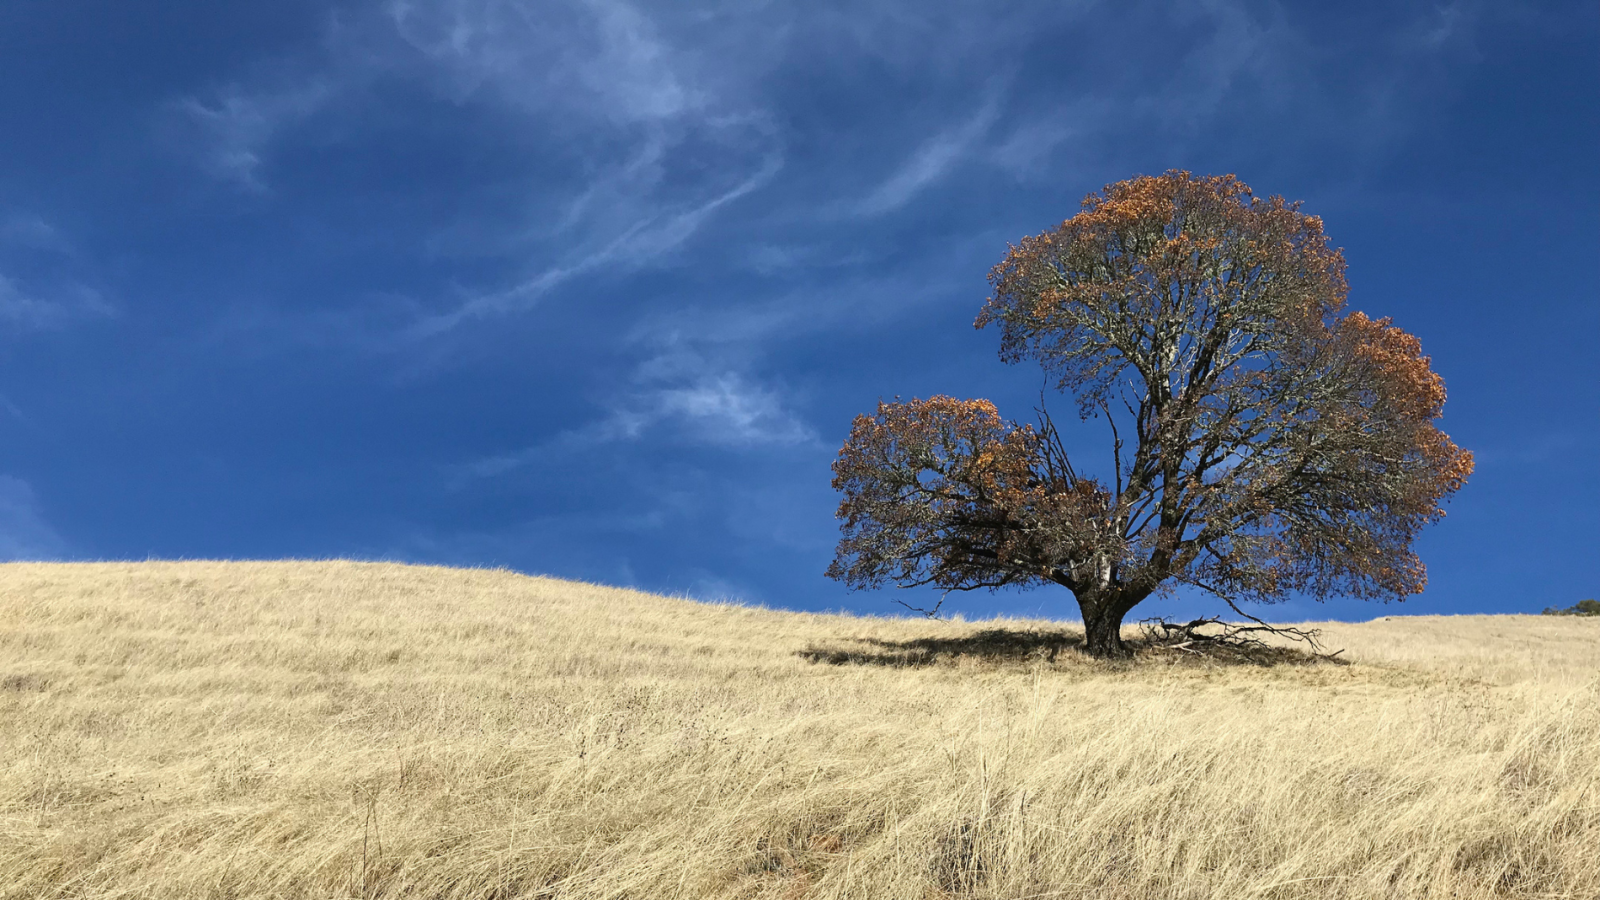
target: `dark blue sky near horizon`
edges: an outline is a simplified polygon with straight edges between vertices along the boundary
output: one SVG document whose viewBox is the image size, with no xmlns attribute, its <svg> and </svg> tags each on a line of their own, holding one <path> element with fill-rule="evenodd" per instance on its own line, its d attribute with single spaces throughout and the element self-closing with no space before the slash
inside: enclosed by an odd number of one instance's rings
<svg viewBox="0 0 1600 900">
<path fill-rule="evenodd" d="M 997 333 L 971 327 L 1007 243 L 1056 225 L 1105 183 L 1173 168 L 1238 175 L 1259 193 L 1303 200 L 1349 260 L 1350 305 L 1416 333 L 1450 389 L 1442 428 L 1477 457 L 1477 472 L 1419 544 L 1431 586 L 1400 606 L 1336 600 L 1258 608 L 1273 619 L 1363 619 L 1398 613 L 1532 612 L 1600 594 L 1600 288 L 1600 9 L 1591 2 L 1172 3 L 782 2 L 631 4 L 617 0 L 409 0 L 364 4 L 0 0 L 0 559 L 355 558 L 507 568 L 704 598 L 887 615 L 929 592 L 848 592 L 822 575 L 838 535 L 829 466 L 853 416 L 892 396 L 989 396 L 1011 418 L 1031 419 L 1043 380 L 1037 368 L 999 363 Z M 972 618 L 1003 613 L 1075 618 L 1064 590 L 951 595 L 946 608 Z M 1110 459 L 1102 423 L 1066 428 L 1081 469 L 1098 472 Z M 1186 595 L 1142 605 L 1132 617 L 1218 612 L 1220 603 Z M 1060 421 L 1071 399 L 1047 394 Z"/>
</svg>

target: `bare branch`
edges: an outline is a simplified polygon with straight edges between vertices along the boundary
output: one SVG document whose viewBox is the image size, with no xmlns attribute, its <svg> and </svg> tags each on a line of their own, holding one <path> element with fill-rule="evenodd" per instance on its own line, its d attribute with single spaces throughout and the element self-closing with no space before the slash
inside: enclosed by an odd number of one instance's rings
<svg viewBox="0 0 1600 900">
<path fill-rule="evenodd" d="M 1344 649 L 1325 654 L 1317 640 L 1320 631 L 1270 625 L 1247 614 L 1239 613 L 1259 624 L 1246 626 L 1223 622 L 1219 617 L 1202 617 L 1180 624 L 1163 617 L 1141 620 L 1140 625 L 1147 647 L 1153 650 L 1172 650 L 1197 655 L 1225 655 L 1237 657 L 1258 656 L 1276 649 L 1256 635 L 1266 635 L 1304 643 L 1311 647 L 1310 654 L 1315 659 L 1333 661 Z M 1219 629 L 1212 634 L 1202 630 L 1211 627 Z"/>
<path fill-rule="evenodd" d="M 893 601 L 907 609 L 920 614 L 928 618 L 943 621 L 939 612 L 948 595 L 949 591 L 947 590 L 941 596 L 939 601 L 930 609 L 926 609 L 914 606 L 898 599 Z"/>
</svg>

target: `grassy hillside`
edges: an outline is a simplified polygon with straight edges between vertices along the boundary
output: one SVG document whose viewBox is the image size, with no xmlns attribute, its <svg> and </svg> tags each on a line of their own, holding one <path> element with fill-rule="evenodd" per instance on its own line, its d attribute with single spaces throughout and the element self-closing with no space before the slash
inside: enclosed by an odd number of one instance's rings
<svg viewBox="0 0 1600 900">
<path fill-rule="evenodd" d="M 7 564 L 0 575 L 0 899 L 29 898 L 755 898 L 1141 898 L 1600 897 L 1600 620 L 1550 617 L 1401 617 L 1324 629 L 1351 665 L 1224 666 L 1151 658 L 1117 666 L 1050 649 L 1059 630 L 1048 622 L 951 623 L 799 614 L 704 604 L 513 574 L 379 564 L 276 563 Z"/>
</svg>

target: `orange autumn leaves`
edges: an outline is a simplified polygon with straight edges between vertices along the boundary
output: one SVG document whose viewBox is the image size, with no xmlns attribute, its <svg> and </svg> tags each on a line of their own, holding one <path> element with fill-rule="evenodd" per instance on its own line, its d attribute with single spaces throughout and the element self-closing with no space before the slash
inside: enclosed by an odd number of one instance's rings
<svg viewBox="0 0 1600 900">
<path fill-rule="evenodd" d="M 1108 516 L 1109 499 L 1103 488 L 1089 480 L 1053 477 L 1050 437 L 1029 426 L 1018 427 L 1003 421 L 992 402 L 937 396 L 908 402 L 879 403 L 875 416 L 859 415 L 834 467 L 834 487 L 846 496 L 838 515 L 845 520 L 849 547 L 827 572 L 832 578 L 873 585 L 888 580 L 960 588 L 972 583 L 1025 584 L 1054 579 L 1045 560 L 1092 554 L 1100 544 L 1116 541 Z"/>
<path fill-rule="evenodd" d="M 1133 364 L 1151 387 L 1164 362 L 1147 355 L 1172 350 L 1184 337 L 1199 338 L 1199 330 L 1250 333 L 1269 317 L 1282 328 L 1305 327 L 1340 312 L 1347 289 L 1343 254 L 1327 245 L 1321 219 L 1299 213 L 1299 203 L 1252 197 L 1248 187 L 1231 175 L 1199 178 L 1182 171 L 1117 183 L 1085 199 L 1082 211 L 1053 230 L 1021 239 L 989 273 L 994 290 L 976 320 L 977 327 L 1000 326 L 1002 360 L 1013 363 L 1032 358 L 1060 378 L 1058 387 L 1097 399 L 1120 365 Z M 1185 319 L 1185 313 L 1209 312 L 1217 316 L 1208 322 Z"/>
<path fill-rule="evenodd" d="M 1057 228 L 1020 240 L 990 274 L 994 290 L 975 323 L 1000 327 L 1002 360 L 1038 362 L 1087 418 L 1109 419 L 1113 446 L 1096 479 L 1080 477 L 1048 419 L 1037 428 L 1006 423 L 989 401 L 946 398 L 880 404 L 876 415 L 859 417 L 834 466 L 844 533 L 829 574 L 859 588 L 889 582 L 965 589 L 1052 581 L 1072 589 L 1083 606 L 1127 611 L 1164 583 L 1188 583 L 1231 597 L 1272 600 L 1293 589 L 1321 596 L 1401 597 L 1422 590 L 1426 570 L 1410 548 L 1414 537 L 1472 472 L 1472 458 L 1436 427 L 1446 394 L 1418 340 L 1388 322 L 1345 310 L 1347 290 L 1343 254 L 1327 242 L 1322 221 L 1279 197 L 1258 198 L 1234 176 L 1200 177 L 1176 171 L 1109 185 Z"/>
</svg>

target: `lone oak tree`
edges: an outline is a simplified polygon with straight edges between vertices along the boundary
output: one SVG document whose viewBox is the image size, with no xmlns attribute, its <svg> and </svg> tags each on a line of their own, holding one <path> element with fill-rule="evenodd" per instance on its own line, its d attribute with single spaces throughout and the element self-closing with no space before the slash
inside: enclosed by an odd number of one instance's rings
<svg viewBox="0 0 1600 900">
<path fill-rule="evenodd" d="M 1227 599 L 1271 602 L 1291 592 L 1398 600 L 1423 589 L 1427 573 L 1411 546 L 1421 527 L 1444 516 L 1439 502 L 1460 488 L 1472 469 L 1472 457 L 1436 427 L 1446 393 L 1416 338 L 1382 320 L 1347 311 L 1343 253 L 1329 246 L 1320 220 L 1279 197 L 1262 200 L 1234 176 L 1200 177 L 1173 171 L 1111 184 L 1056 229 L 1021 240 L 989 274 L 993 291 L 974 324 L 999 326 L 1003 361 L 1036 360 L 1062 391 L 1076 394 L 1081 419 L 1103 416 L 1110 424 L 1110 481 L 1080 475 L 1043 410 L 1037 427 L 1005 422 L 990 401 L 945 397 L 879 404 L 875 414 L 858 416 L 833 468 L 843 535 L 827 575 L 855 587 L 931 585 L 949 590 L 1058 584 L 1074 593 L 1085 623 L 1087 652 L 1102 659 L 1132 655 L 1119 633 L 1125 614 L 1160 589 L 1189 584 Z"/>
</svg>

